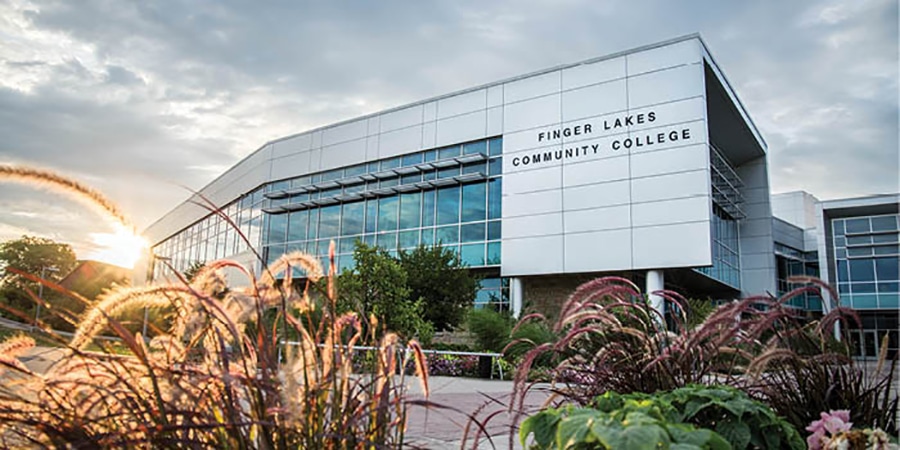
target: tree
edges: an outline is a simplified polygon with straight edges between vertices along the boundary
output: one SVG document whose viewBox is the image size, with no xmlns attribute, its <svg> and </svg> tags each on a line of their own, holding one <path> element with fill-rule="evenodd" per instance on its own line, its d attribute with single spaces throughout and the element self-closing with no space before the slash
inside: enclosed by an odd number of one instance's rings
<svg viewBox="0 0 900 450">
<path fill-rule="evenodd" d="M 480 279 L 464 266 L 455 252 L 439 246 L 427 246 L 421 245 L 411 251 L 400 251 L 399 262 L 407 274 L 411 298 L 421 298 L 424 302 L 424 319 L 431 322 L 436 330 L 448 330 L 460 325 L 465 319 L 466 313 L 473 304 L 480 285 Z"/>
<path fill-rule="evenodd" d="M 354 250 L 356 265 L 352 270 L 345 270 L 338 278 L 338 310 L 343 311 L 356 311 L 364 318 L 374 315 L 385 329 L 395 332 L 406 338 L 417 338 L 425 344 L 430 341 L 433 330 L 429 323 L 423 319 L 423 303 L 421 299 L 411 297 L 407 281 L 407 274 L 398 261 L 381 248 L 369 246 L 358 241 Z"/>
<path fill-rule="evenodd" d="M 40 289 L 38 284 L 30 281 L 21 276 L 5 270 L 10 267 L 39 277 L 43 274 L 47 280 L 58 281 L 71 271 L 77 262 L 75 254 L 70 245 L 58 243 L 50 239 L 27 236 L 5 242 L 0 245 L 0 265 L 4 270 L 0 279 L 0 299 L 10 307 L 24 313 L 34 310 L 35 305 L 26 292 L 26 288 L 36 292 Z M 46 296 L 52 295 L 44 290 Z"/>
</svg>

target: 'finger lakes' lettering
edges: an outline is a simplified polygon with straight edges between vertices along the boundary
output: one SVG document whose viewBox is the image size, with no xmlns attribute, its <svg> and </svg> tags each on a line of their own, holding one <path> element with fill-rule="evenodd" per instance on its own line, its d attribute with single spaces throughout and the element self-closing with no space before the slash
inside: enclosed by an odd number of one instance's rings
<svg viewBox="0 0 900 450">
<path fill-rule="evenodd" d="M 540 143 L 570 137 L 591 134 L 597 129 L 601 131 L 611 131 L 624 137 L 615 137 L 609 144 L 609 149 L 614 152 L 653 146 L 680 141 L 692 139 L 690 128 L 638 131 L 626 134 L 623 128 L 627 127 L 652 123 L 658 119 L 655 111 L 650 111 L 646 113 L 631 114 L 605 119 L 597 124 L 585 123 L 537 132 L 537 142 Z M 560 160 L 576 158 L 582 158 L 598 154 L 602 149 L 600 143 L 582 142 L 563 145 L 563 149 L 544 149 L 525 152 L 512 158 L 511 162 L 514 167 L 525 166 Z"/>
</svg>

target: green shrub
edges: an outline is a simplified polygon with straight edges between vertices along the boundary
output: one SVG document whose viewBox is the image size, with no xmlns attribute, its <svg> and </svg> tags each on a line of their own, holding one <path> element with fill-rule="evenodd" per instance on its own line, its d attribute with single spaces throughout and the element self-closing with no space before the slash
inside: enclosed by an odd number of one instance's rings
<svg viewBox="0 0 900 450">
<path fill-rule="evenodd" d="M 470 310 L 467 316 L 467 326 L 469 331 L 474 335 L 476 348 L 480 351 L 496 352 L 497 353 L 502 352 L 504 348 L 510 341 L 510 334 L 513 322 L 511 318 L 508 314 L 502 313 L 486 308 Z"/>
<path fill-rule="evenodd" d="M 525 420 L 520 430 L 520 438 L 524 444 L 527 437 L 533 433 L 536 446 L 541 449 L 588 448 L 632 449 L 659 448 L 738 448 L 805 449 L 805 444 L 798 431 L 762 403 L 752 400 L 739 390 L 723 386 L 704 386 L 692 385 L 672 391 L 653 394 L 635 393 L 624 395 L 608 392 L 596 398 L 588 408 L 569 407 L 545 410 Z"/>
<path fill-rule="evenodd" d="M 730 446 L 724 438 L 713 431 L 688 424 L 669 421 L 664 410 L 654 403 L 626 399 L 619 409 L 608 411 L 570 406 L 557 409 L 546 409 L 525 420 L 520 427 L 520 440 L 523 446 L 527 444 L 529 436 L 533 435 L 534 449 L 596 449 L 637 450 L 662 448 L 730 450 Z"/>
</svg>

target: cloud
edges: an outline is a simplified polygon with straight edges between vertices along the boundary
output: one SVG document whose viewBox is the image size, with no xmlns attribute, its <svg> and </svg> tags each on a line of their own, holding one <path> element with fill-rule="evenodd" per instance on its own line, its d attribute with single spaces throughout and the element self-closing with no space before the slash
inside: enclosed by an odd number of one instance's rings
<svg viewBox="0 0 900 450">
<path fill-rule="evenodd" d="M 271 2 L 260 4 L 231 1 L 83 2 L 10 0 L 0 5 L 0 137 L 0 160 L 60 169 L 102 189 L 144 226 L 150 223 L 189 195 L 183 186 L 196 190 L 269 140 L 412 101 L 535 70 L 593 57 L 700 31 L 769 144 L 772 188 L 776 191 L 804 189 L 825 198 L 898 190 L 897 2 L 889 0 L 806 2 L 723 2 L 710 0 L 690 3 L 567 0 L 420 2 Z M 52 229 L 32 224 L 30 230 L 48 232 Z M 12 223 L 8 215 L 0 215 L 0 223 Z"/>
</svg>

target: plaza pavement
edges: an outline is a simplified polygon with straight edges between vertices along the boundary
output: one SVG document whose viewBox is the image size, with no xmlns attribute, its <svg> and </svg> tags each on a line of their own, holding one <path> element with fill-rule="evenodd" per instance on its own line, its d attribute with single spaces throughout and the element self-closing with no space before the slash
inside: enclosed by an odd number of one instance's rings
<svg viewBox="0 0 900 450">
<path fill-rule="evenodd" d="M 514 414 L 507 413 L 509 401 L 512 397 L 513 383 L 508 381 L 432 376 L 429 380 L 430 395 L 429 401 L 441 406 L 429 408 L 413 404 L 408 411 L 407 446 L 411 448 L 440 449 L 491 449 L 522 448 L 519 442 L 517 428 L 510 430 L 510 423 L 515 419 Z M 526 413 L 536 411 L 550 398 L 549 385 L 534 385 L 524 403 Z M 476 443 L 474 436 L 479 427 L 470 422 L 470 417 L 485 424 L 485 432 L 491 438 L 486 440 L 484 434 Z M 423 398 L 416 378 L 407 378 L 410 392 L 417 399 Z M 463 443 L 463 439 L 467 425 L 469 426 L 468 439 Z M 510 432 L 514 437 L 510 446 Z"/>
</svg>

